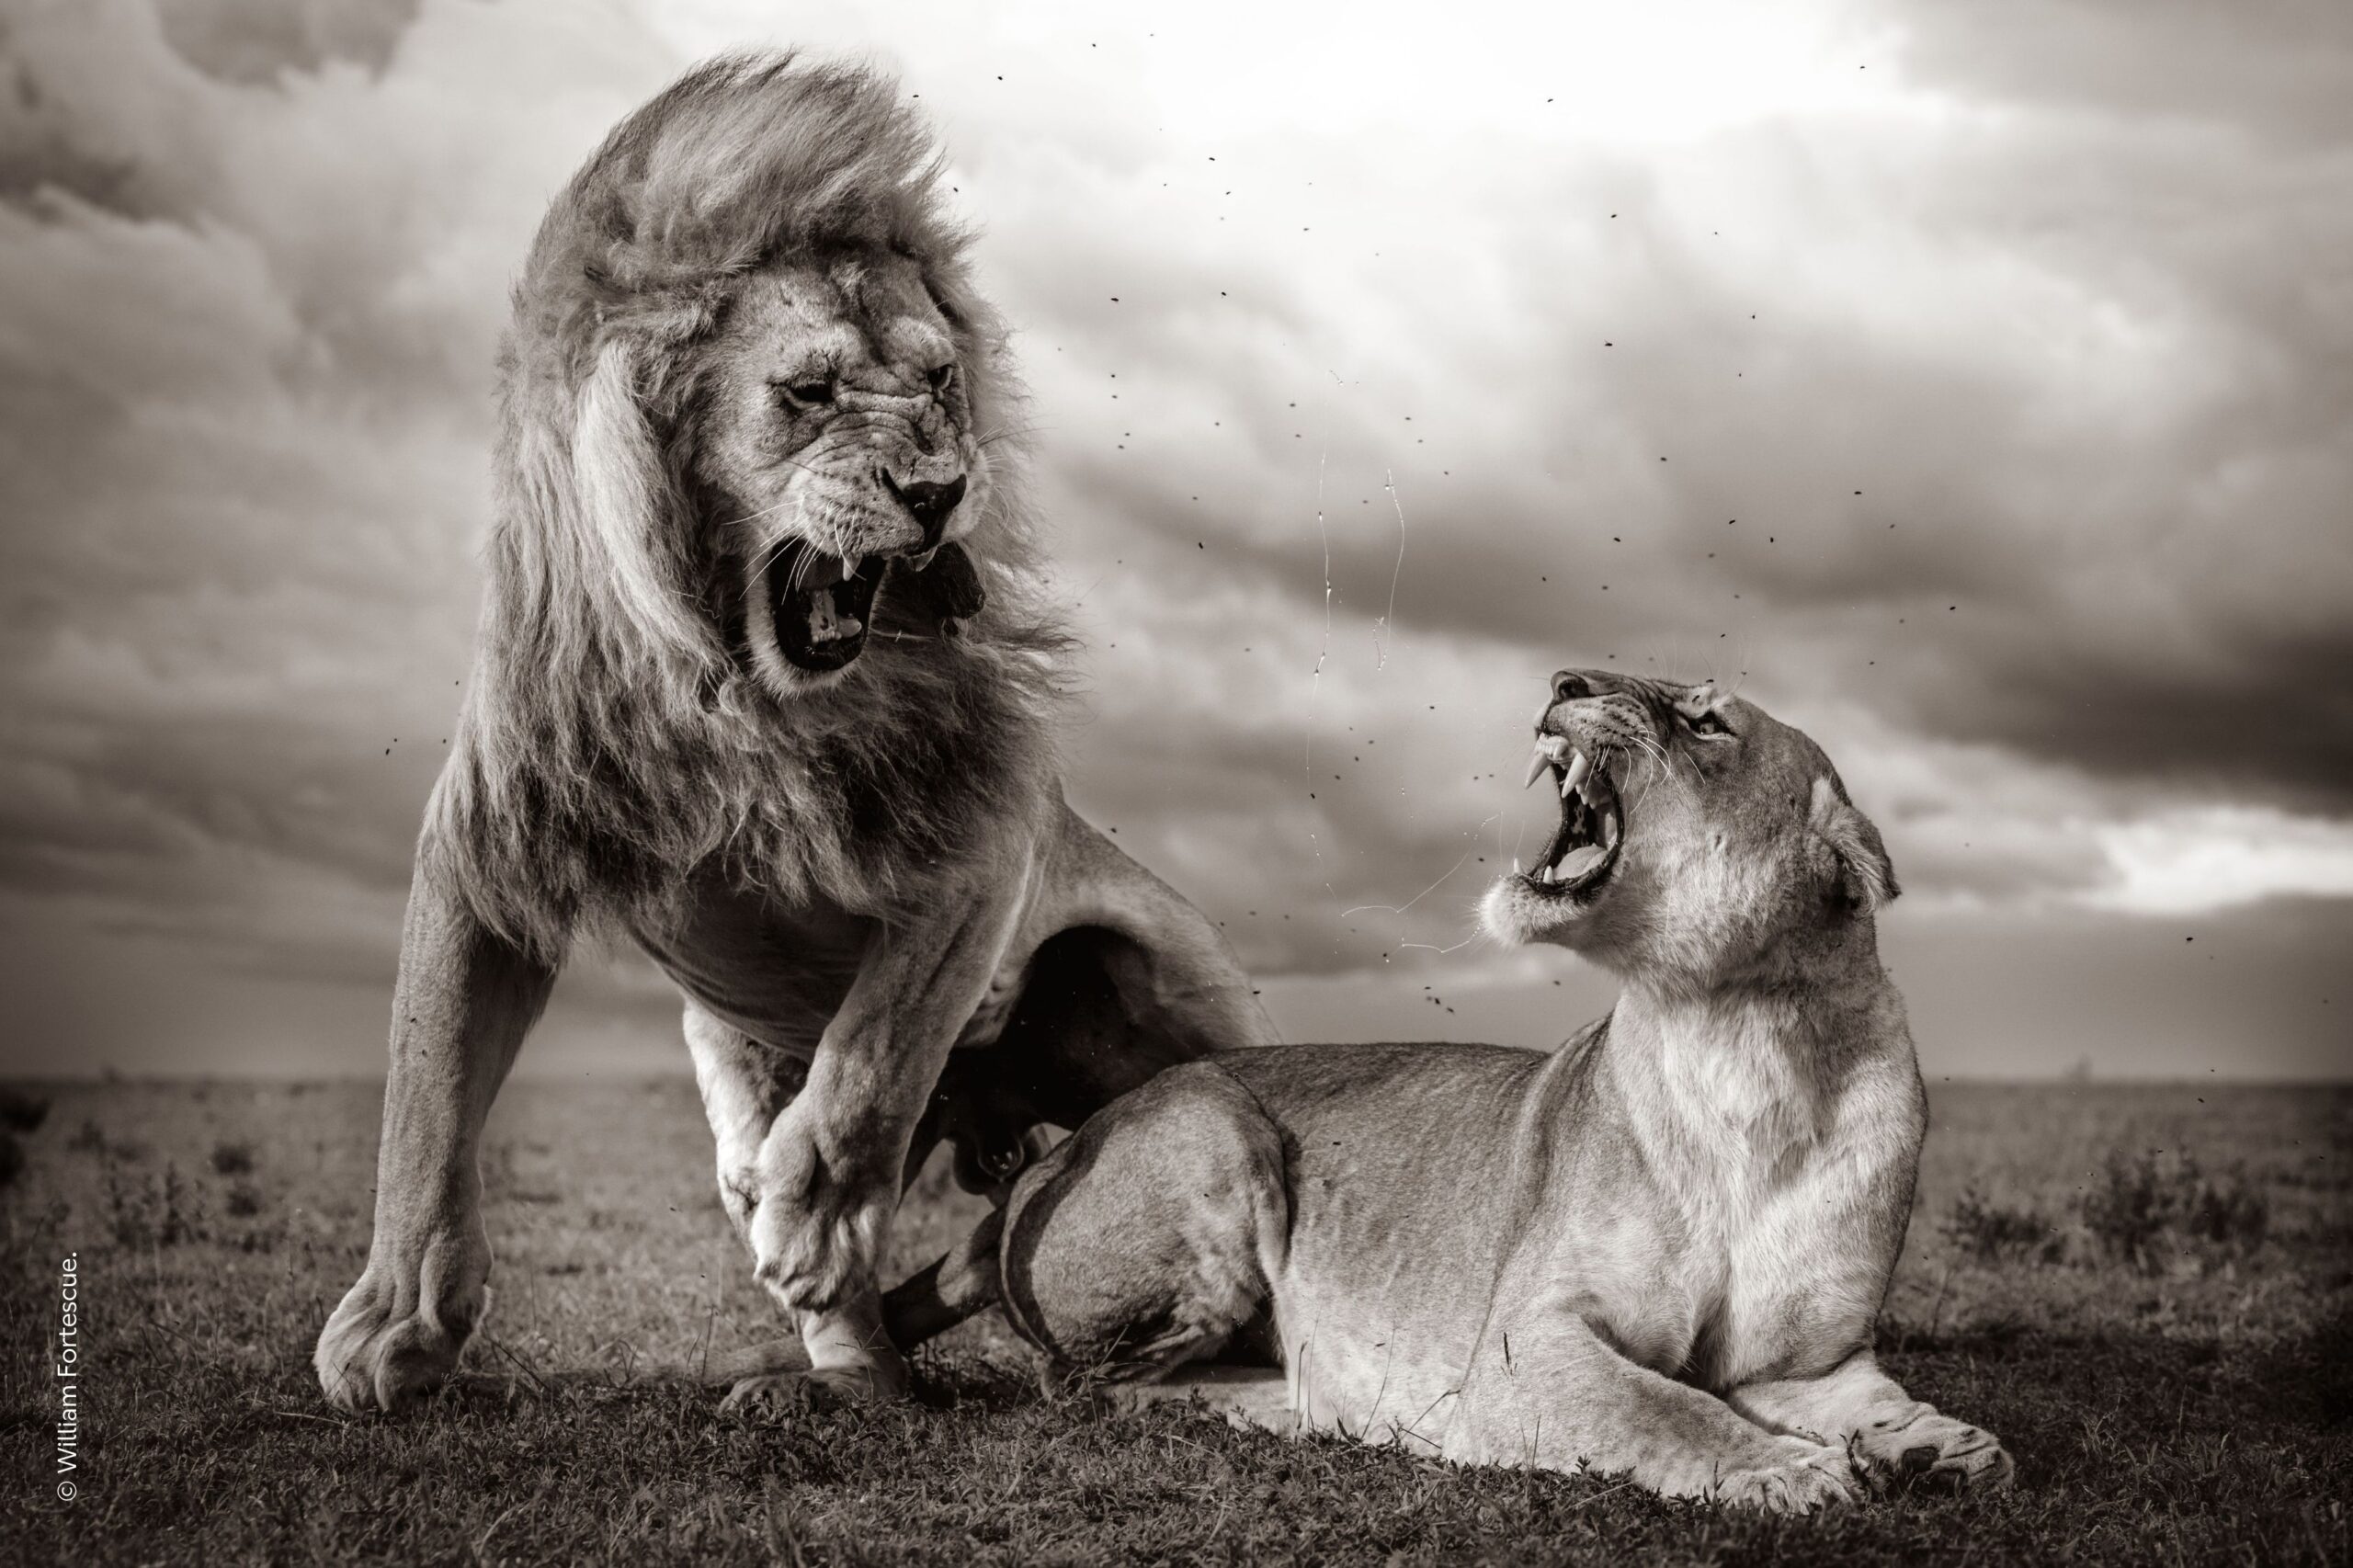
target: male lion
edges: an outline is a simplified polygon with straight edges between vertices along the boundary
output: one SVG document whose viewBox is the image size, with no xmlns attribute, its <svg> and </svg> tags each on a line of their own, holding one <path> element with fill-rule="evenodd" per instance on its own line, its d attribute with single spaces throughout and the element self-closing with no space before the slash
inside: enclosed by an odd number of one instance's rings
<svg viewBox="0 0 2353 1568">
<path fill-rule="evenodd" d="M 1558 781 L 1563 819 L 1533 873 L 1499 878 L 1483 909 L 1489 931 L 1511 942 L 1553 941 L 1613 969 L 1627 987 L 1615 1010 L 1552 1052 L 1450 1045 L 1297 1046 L 1226 1054 L 1176 1067 L 1106 1109 L 1018 1179 L 1008 1202 L 927 1278 L 925 1330 L 992 1301 L 1057 1364 L 1165 1392 L 1199 1394 L 1249 1420 L 1396 1438 L 1458 1461 L 1626 1471 L 1654 1491 L 1798 1510 L 1853 1496 L 1858 1481 L 1915 1471 L 1950 1484 L 2005 1483 L 2012 1462 L 1994 1437 L 1914 1400 L 1874 1364 L 1871 1329 L 1905 1231 L 1926 1112 L 1903 1006 L 1877 955 L 1872 911 L 1898 891 L 1883 845 L 1815 744 L 1748 702 L 1716 691 L 1589 670 L 1554 676 L 1529 776 Z M 1230 1344 L 1272 1353 L 1283 1372 L 1198 1365 Z"/>
<path fill-rule="evenodd" d="M 394 1408 L 445 1378 L 483 1311 L 491 1256 L 480 1212 L 476 1151 L 485 1115 L 575 933 L 625 932 L 678 984 L 727 1212 L 801 1337 L 810 1369 L 739 1383 L 735 1398 L 820 1388 L 853 1397 L 903 1392 L 907 1369 L 881 1330 L 874 1267 L 905 1175 L 945 1136 L 967 1186 L 1002 1192 L 1042 1121 L 1069 1126 L 1167 1063 L 1273 1036 L 1243 973 L 1208 921 L 1068 811 L 1055 779 L 1049 728 L 1066 639 L 1045 609 L 1005 424 L 1016 399 L 996 321 L 966 276 L 963 236 L 939 210 L 937 153 L 887 80 L 767 56 L 699 67 L 624 120 L 555 199 L 526 262 L 502 353 L 500 488 L 474 678 L 418 845 L 395 1002 L 373 1237 L 365 1270 L 322 1332 L 315 1363 L 328 1398 L 344 1408 Z"/>
</svg>

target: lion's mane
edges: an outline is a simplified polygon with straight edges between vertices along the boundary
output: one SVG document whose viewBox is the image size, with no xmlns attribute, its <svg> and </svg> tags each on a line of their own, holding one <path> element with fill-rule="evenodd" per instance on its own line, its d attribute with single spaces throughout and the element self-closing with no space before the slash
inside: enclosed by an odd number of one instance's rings
<svg viewBox="0 0 2353 1568">
<path fill-rule="evenodd" d="M 474 675 L 452 752 L 429 811 L 425 852 L 491 927 L 548 959 L 581 926 L 626 923 L 710 870 L 790 900 L 822 893 L 869 911 L 913 895 L 920 872 L 987 850 L 1000 824 L 1052 785 L 1049 717 L 1068 639 L 1045 602 L 1010 437 L 994 435 L 1019 403 L 996 314 L 974 292 L 963 257 L 969 236 L 941 211 L 938 152 L 887 78 L 766 54 L 723 58 L 698 68 L 623 120 L 551 203 L 517 285 L 501 352 L 497 498 Z M 757 686 L 730 642 L 729 518 L 713 517 L 693 479 L 699 355 L 746 276 L 782 254 L 834 246 L 887 247 L 915 259 L 951 331 L 994 467 L 989 506 L 967 543 L 984 574 L 990 606 L 958 639 L 886 621 L 848 678 L 783 703 Z"/>
</svg>

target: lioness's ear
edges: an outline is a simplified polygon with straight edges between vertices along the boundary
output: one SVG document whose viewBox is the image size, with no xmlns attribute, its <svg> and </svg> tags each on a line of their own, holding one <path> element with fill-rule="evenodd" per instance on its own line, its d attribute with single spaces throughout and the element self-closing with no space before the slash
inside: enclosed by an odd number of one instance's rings
<svg viewBox="0 0 2353 1568">
<path fill-rule="evenodd" d="M 1813 786 L 1810 812 L 1811 826 L 1834 852 L 1840 866 L 1840 885 L 1847 900 L 1866 915 L 1898 896 L 1901 891 L 1879 830 L 1847 801 L 1841 787 L 1828 775 L 1818 777 Z"/>
<path fill-rule="evenodd" d="M 624 615 L 654 648 L 665 650 L 692 648 L 699 639 L 699 630 L 687 609 L 680 554 L 685 542 L 668 524 L 668 489 L 655 437 L 636 393 L 636 358 L 623 342 L 606 343 L 579 394 L 570 454 L 578 508 L 608 557 L 613 587 Z"/>
</svg>

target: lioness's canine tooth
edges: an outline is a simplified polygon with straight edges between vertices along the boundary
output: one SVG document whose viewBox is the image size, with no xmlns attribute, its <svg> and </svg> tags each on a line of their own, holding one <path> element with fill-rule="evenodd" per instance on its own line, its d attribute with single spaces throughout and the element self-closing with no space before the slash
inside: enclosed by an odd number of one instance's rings
<svg viewBox="0 0 2353 1568">
<path fill-rule="evenodd" d="M 1540 744 L 1531 758 L 1526 777 L 1523 782 L 1523 789 L 1530 787 L 1546 770 L 1550 765 L 1550 761 Z"/>
<path fill-rule="evenodd" d="M 1612 812 L 1605 815 L 1603 823 L 1603 835 L 1605 847 L 1610 847 L 1615 846 L 1620 836 L 1620 825 L 1618 813 Z"/>
<path fill-rule="evenodd" d="M 1512 861 L 1512 871 L 1514 875 L 1519 875 L 1523 872 L 1519 857 L 1514 856 Z"/>
<path fill-rule="evenodd" d="M 1592 765 L 1589 756 L 1579 749 L 1569 760 L 1561 792 L 1563 800 L 1580 789 L 1590 773 Z"/>
</svg>

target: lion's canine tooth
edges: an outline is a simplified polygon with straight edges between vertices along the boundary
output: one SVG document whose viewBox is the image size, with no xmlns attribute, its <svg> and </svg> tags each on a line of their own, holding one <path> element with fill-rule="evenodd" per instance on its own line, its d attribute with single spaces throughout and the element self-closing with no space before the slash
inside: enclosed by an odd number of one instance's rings
<svg viewBox="0 0 2353 1568">
<path fill-rule="evenodd" d="M 842 579 L 846 581 L 854 580 L 858 575 L 859 561 L 855 557 L 845 555 L 842 562 Z"/>
<path fill-rule="evenodd" d="M 1519 858 L 1515 856 L 1512 860 L 1512 871 L 1515 876 L 1522 873 L 1522 866 Z"/>
<path fill-rule="evenodd" d="M 1619 839 L 1620 828 L 1619 816 L 1615 812 L 1605 814 L 1603 821 L 1603 836 L 1605 847 L 1614 846 Z"/>
<path fill-rule="evenodd" d="M 1550 760 L 1540 744 L 1531 758 L 1526 777 L 1523 782 L 1523 789 L 1530 787 L 1540 777 L 1550 765 Z"/>
</svg>

